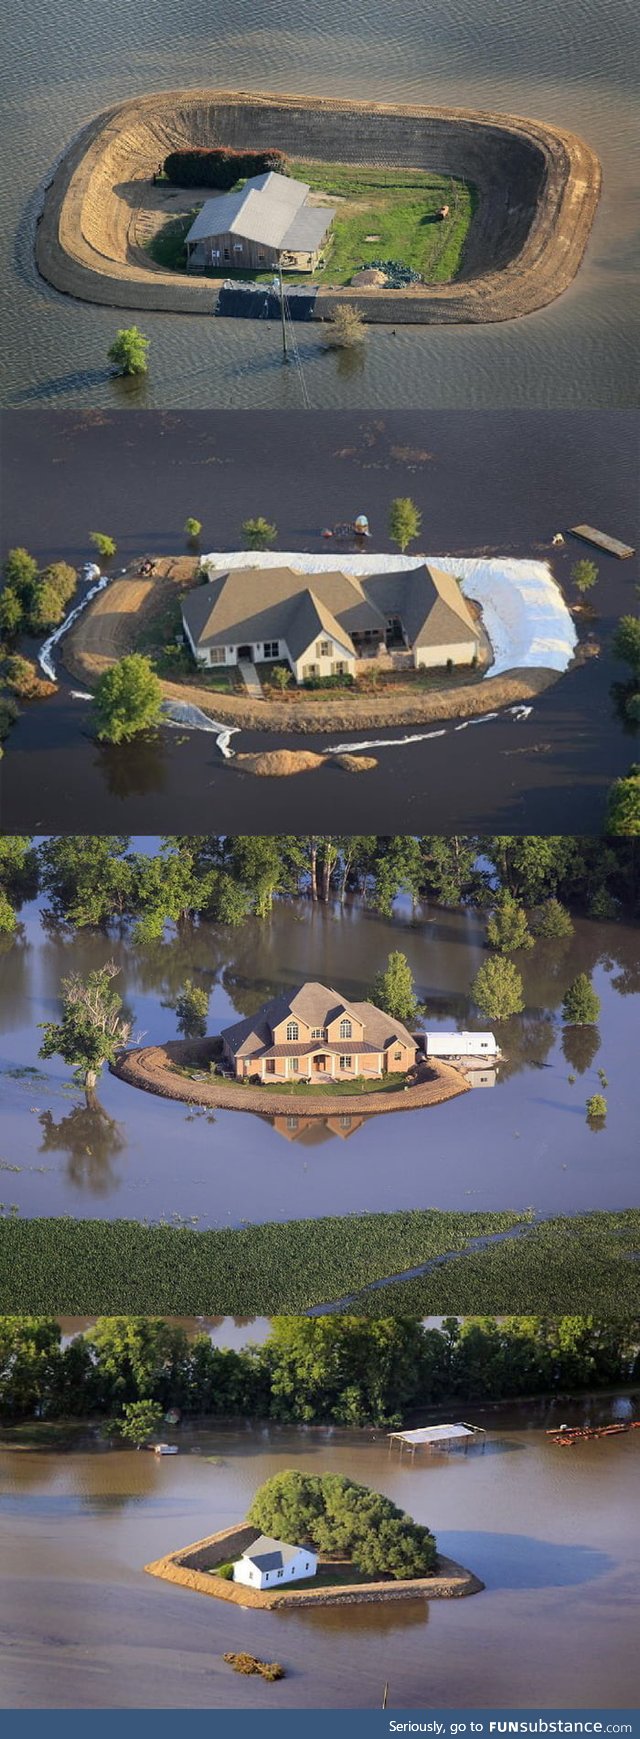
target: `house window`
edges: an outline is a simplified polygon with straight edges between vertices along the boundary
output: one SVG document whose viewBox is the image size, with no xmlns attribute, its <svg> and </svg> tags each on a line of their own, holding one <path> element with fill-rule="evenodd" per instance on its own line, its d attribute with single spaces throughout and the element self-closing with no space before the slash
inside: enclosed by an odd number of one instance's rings
<svg viewBox="0 0 640 1739">
<path fill-rule="evenodd" d="M 342 1115 L 339 1120 L 341 1128 L 346 1129 L 344 1130 L 351 1128 L 352 1120 L 349 1115 Z"/>
<path fill-rule="evenodd" d="M 394 1061 L 402 1061 L 402 1051 L 398 1050 L 394 1052 Z"/>
<path fill-rule="evenodd" d="M 223 252 L 223 256 L 225 260 L 230 260 L 230 251 L 228 247 L 224 247 Z"/>
<path fill-rule="evenodd" d="M 321 1027 L 314 1027 L 311 1031 L 311 1035 L 313 1039 L 320 1039 L 320 1040 L 324 1038 L 324 1029 Z"/>
<path fill-rule="evenodd" d="M 339 1065 L 342 1070 L 347 1070 L 351 1069 L 353 1060 L 350 1055 L 342 1055 L 339 1059 Z"/>
<path fill-rule="evenodd" d="M 317 664 L 313 663 L 303 667 L 303 680 L 315 677 L 319 675 L 319 668 Z"/>
<path fill-rule="evenodd" d="M 265 1065 L 266 1069 L 266 1073 L 271 1074 L 275 1074 L 275 1059 L 271 1058 L 268 1058 Z"/>
<path fill-rule="evenodd" d="M 292 1131 L 296 1131 L 298 1129 L 298 1125 L 299 1121 L 297 1117 L 287 1117 L 287 1128 Z"/>
<path fill-rule="evenodd" d="M 283 1570 L 281 1569 L 282 1570 L 278 1570 L 277 1575 L 278 1579 L 282 1579 L 283 1577 Z"/>
<path fill-rule="evenodd" d="M 278 657 L 279 653 L 279 641 L 263 642 L 263 651 L 265 659 L 274 659 Z"/>
<path fill-rule="evenodd" d="M 331 642 L 327 640 L 320 640 L 316 646 L 316 653 L 317 657 L 323 657 L 327 658 L 331 656 L 332 646 Z"/>
<path fill-rule="evenodd" d="M 291 1063 L 291 1069 L 294 1074 L 299 1072 L 299 1061 L 298 1057 L 293 1057 L 290 1059 Z"/>
<path fill-rule="evenodd" d="M 342 675 L 347 674 L 347 661 L 335 661 L 334 670 L 335 674 Z"/>
<path fill-rule="evenodd" d="M 350 1039 L 352 1036 L 352 1022 L 347 1019 L 343 1019 L 340 1023 L 339 1035 L 341 1039 Z"/>
<path fill-rule="evenodd" d="M 290 1021 L 287 1025 L 286 1032 L 286 1037 L 288 1042 L 297 1042 L 299 1035 L 299 1030 L 298 1023 L 294 1021 Z"/>
<path fill-rule="evenodd" d="M 218 665 L 226 663 L 226 648 L 218 646 L 215 646 L 210 649 L 209 659 L 210 657 L 210 663 Z"/>
</svg>

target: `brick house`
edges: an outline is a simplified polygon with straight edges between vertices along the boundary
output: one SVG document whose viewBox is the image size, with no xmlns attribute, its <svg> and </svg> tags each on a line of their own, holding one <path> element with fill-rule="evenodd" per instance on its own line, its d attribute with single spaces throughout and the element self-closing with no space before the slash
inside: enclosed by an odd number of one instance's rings
<svg viewBox="0 0 640 1739">
<path fill-rule="evenodd" d="M 350 1080 L 360 1076 L 376 1079 L 388 1073 L 404 1074 L 413 1067 L 417 1056 L 416 1042 L 405 1026 L 368 1002 L 349 1002 L 334 990 L 316 982 L 307 982 L 288 994 L 270 1000 L 256 1015 L 240 1021 L 221 1032 L 223 1055 L 238 1079 L 257 1077 L 262 1082 Z"/>
</svg>

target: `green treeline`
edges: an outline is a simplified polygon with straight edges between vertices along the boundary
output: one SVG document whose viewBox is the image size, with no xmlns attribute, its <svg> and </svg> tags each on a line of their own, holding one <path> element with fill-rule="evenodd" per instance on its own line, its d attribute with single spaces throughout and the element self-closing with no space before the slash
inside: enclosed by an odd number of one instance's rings
<svg viewBox="0 0 640 1739">
<path fill-rule="evenodd" d="M 119 1418 L 133 1402 L 155 1402 L 163 1411 L 176 1408 L 186 1417 L 240 1417 L 351 1426 L 400 1424 L 408 1413 L 443 1403 L 485 1401 L 604 1387 L 640 1378 L 640 1320 L 573 1316 L 446 1319 L 437 1330 L 412 1317 L 366 1318 L 347 1316 L 273 1318 L 267 1342 L 240 1350 L 215 1348 L 204 1332 L 189 1338 L 184 1328 L 160 1317 L 105 1317 L 63 1346 L 60 1327 L 55 1318 L 0 1316 L 0 1417 L 5 1423 L 29 1419 Z"/>
<path fill-rule="evenodd" d="M 388 915 L 397 896 L 404 895 L 414 903 L 427 899 L 451 907 L 466 903 L 492 908 L 507 897 L 534 913 L 536 934 L 558 921 L 557 904 L 564 902 L 595 918 L 614 918 L 621 909 L 636 910 L 640 893 L 640 847 L 636 840 L 568 837 L 312 836 L 173 836 L 163 838 L 154 857 L 133 850 L 128 836 L 54 836 L 35 848 L 29 837 L 9 838 L 0 842 L 0 928 L 15 928 L 15 914 L 24 900 L 40 890 L 52 919 L 75 927 L 128 925 L 134 943 L 161 938 L 167 923 L 184 924 L 204 920 L 237 925 L 250 915 L 267 918 L 277 897 L 305 896 L 317 902 L 340 901 L 355 893 L 381 914 Z M 514 923 L 512 905 L 500 921 Z"/>
</svg>

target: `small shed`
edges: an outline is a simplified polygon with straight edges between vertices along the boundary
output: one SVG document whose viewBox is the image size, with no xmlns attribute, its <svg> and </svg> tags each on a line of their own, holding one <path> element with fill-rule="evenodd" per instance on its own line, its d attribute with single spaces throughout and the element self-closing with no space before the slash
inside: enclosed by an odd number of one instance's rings
<svg viewBox="0 0 640 1739">
<path fill-rule="evenodd" d="M 309 1547 L 289 1544 L 270 1537 L 260 1535 L 233 1565 L 233 1580 L 260 1590 L 313 1577 L 317 1571 L 317 1554 Z"/>
<path fill-rule="evenodd" d="M 399 1444 L 401 1454 L 406 1447 L 413 1456 L 420 1449 L 446 1451 L 458 1447 L 468 1448 L 470 1443 L 479 1439 L 484 1443 L 486 1435 L 483 1429 L 460 1422 L 456 1423 L 435 1425 L 389 1433 L 389 1444 L 390 1450 L 395 1442 Z"/>
<path fill-rule="evenodd" d="M 421 1036 L 426 1056 L 445 1057 L 498 1057 L 499 1047 L 493 1032 L 445 1032 L 435 1031 L 425 1033 Z"/>
</svg>

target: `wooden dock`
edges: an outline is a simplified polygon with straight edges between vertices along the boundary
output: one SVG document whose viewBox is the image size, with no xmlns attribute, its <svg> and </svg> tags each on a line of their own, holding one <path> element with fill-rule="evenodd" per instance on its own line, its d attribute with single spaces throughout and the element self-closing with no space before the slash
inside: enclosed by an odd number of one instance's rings
<svg viewBox="0 0 640 1739">
<path fill-rule="evenodd" d="M 579 1442 L 597 1439 L 623 1434 L 636 1429 L 640 1429 L 640 1420 L 614 1422 L 600 1426 L 571 1427 L 567 1426 L 546 1432 L 555 1444 L 566 1446 L 573 1446 Z"/>
<path fill-rule="evenodd" d="M 581 525 L 570 528 L 571 535 L 581 539 L 600 548 L 607 553 L 621 559 L 628 559 L 636 553 L 634 548 L 588 525 Z"/>
</svg>

